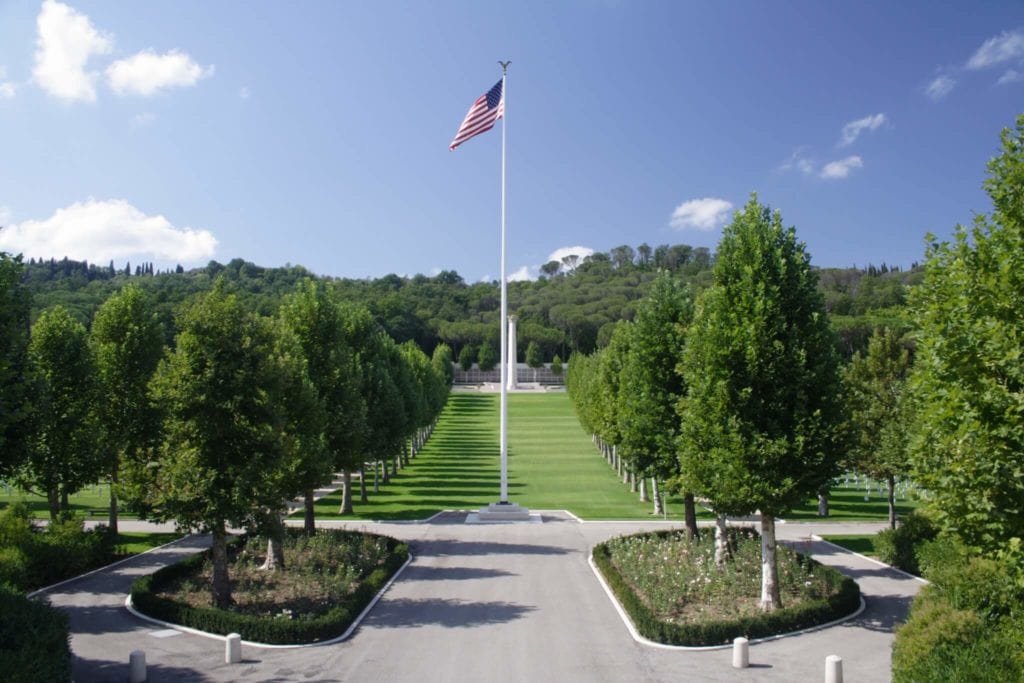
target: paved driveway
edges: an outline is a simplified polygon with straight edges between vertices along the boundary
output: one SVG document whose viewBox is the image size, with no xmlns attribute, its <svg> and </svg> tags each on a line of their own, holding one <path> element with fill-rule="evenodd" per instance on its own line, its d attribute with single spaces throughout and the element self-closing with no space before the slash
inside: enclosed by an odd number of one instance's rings
<svg viewBox="0 0 1024 683">
<path fill-rule="evenodd" d="M 367 681 L 408 682 L 501 680 L 506 681 L 823 681 L 824 661 L 829 653 L 843 656 L 846 681 L 888 681 L 893 628 L 904 616 L 919 582 L 828 545 L 809 541 L 810 533 L 826 528 L 838 534 L 877 529 L 879 525 L 780 524 L 779 537 L 803 543 L 820 561 L 838 566 L 859 581 L 868 607 L 856 620 L 824 630 L 751 646 L 751 669 L 731 669 L 731 651 L 670 651 L 635 643 L 587 563 L 591 546 L 609 537 L 657 526 L 643 523 L 579 523 L 560 513 L 544 513 L 544 524 L 498 525 L 465 525 L 464 514 L 449 513 L 427 524 L 348 524 L 410 541 L 415 559 L 348 641 L 336 645 L 298 649 L 243 649 L 243 664 L 223 664 L 223 641 L 165 630 L 131 616 L 122 606 L 132 579 L 207 544 L 204 538 L 193 537 L 48 591 L 52 603 L 71 615 L 75 681 L 126 681 L 128 654 L 137 648 L 146 651 L 150 681 Z"/>
</svg>

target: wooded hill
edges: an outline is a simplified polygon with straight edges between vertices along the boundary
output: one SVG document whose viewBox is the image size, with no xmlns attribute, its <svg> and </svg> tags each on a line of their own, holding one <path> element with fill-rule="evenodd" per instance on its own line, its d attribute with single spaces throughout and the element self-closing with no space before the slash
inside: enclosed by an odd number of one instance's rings
<svg viewBox="0 0 1024 683">
<path fill-rule="evenodd" d="M 624 245 L 579 260 L 574 257 L 544 265 L 538 281 L 509 283 L 509 311 L 519 316 L 518 337 L 521 355 L 532 340 L 540 347 L 544 360 L 549 361 L 557 354 L 564 360 L 574 351 L 589 353 L 608 344 L 615 321 L 633 318 L 638 301 L 645 296 L 657 270 L 667 270 L 698 291 L 709 285 L 713 256 L 707 248 L 678 245 L 634 248 Z M 278 309 L 283 295 L 291 293 L 303 278 L 316 276 L 301 266 L 266 268 L 236 258 L 224 265 L 213 260 L 202 268 L 158 272 L 149 263 L 99 266 L 79 260 L 29 260 L 23 275 L 33 295 L 33 320 L 45 309 L 60 303 L 87 327 L 101 304 L 129 281 L 137 283 L 154 298 L 170 344 L 174 335 L 174 310 L 193 293 L 209 290 L 218 276 L 254 310 L 270 316 Z M 465 345 L 498 347 L 500 295 L 497 281 L 467 283 L 456 271 L 443 271 L 435 276 L 403 277 L 391 274 L 375 279 L 323 278 L 346 300 L 366 305 L 392 338 L 399 343 L 413 339 L 428 355 L 440 341 L 451 345 L 457 354 Z M 864 350 L 873 327 L 886 326 L 901 330 L 909 329 L 902 311 L 908 288 L 922 277 L 916 264 L 906 271 L 883 264 L 879 266 L 819 269 L 819 286 L 839 337 L 840 351 L 848 359 L 857 349 Z"/>
</svg>

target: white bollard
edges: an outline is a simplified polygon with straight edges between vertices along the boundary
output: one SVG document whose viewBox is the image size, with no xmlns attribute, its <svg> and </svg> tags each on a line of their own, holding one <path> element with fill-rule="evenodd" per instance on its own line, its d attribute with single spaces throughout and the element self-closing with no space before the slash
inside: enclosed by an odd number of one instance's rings
<svg viewBox="0 0 1024 683">
<path fill-rule="evenodd" d="M 242 659 L 241 652 L 241 634 L 233 633 L 226 636 L 225 647 L 225 662 L 229 664 L 236 663 L 240 663 Z"/>
<path fill-rule="evenodd" d="M 749 665 L 749 643 L 747 638 L 743 637 L 738 637 L 734 639 L 733 656 L 733 660 L 732 664 L 734 668 L 747 668 Z"/>
<path fill-rule="evenodd" d="M 836 655 L 830 655 L 826 657 L 825 678 L 825 683 L 843 683 L 842 658 Z"/>
<path fill-rule="evenodd" d="M 130 683 L 145 683 L 147 676 L 147 670 L 145 656 L 145 652 L 140 650 L 130 652 L 129 663 L 129 679 Z"/>
</svg>

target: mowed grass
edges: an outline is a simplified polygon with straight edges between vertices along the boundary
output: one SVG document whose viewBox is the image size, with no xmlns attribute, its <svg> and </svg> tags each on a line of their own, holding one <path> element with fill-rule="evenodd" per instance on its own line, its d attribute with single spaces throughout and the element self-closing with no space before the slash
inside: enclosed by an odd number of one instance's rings
<svg viewBox="0 0 1024 683">
<path fill-rule="evenodd" d="M 875 534 L 864 534 L 862 535 L 826 535 L 822 536 L 823 539 L 854 552 L 867 556 L 873 557 L 877 557 L 877 552 L 875 548 Z"/>
<path fill-rule="evenodd" d="M 89 487 L 69 497 L 69 506 L 74 514 L 84 516 L 88 519 L 107 520 L 110 501 L 109 485 L 104 484 Z M 36 519 L 49 519 L 48 505 L 45 497 L 24 491 L 16 487 L 4 485 L 0 490 L 0 509 L 4 509 L 13 502 L 24 502 Z M 121 510 L 118 518 L 133 519 L 138 516 L 134 513 Z"/>
<path fill-rule="evenodd" d="M 584 519 L 653 519 L 651 503 L 640 503 L 638 494 L 631 493 L 601 456 L 578 423 L 567 394 L 556 392 L 541 394 L 509 394 L 509 500 L 534 509 L 566 509 Z M 499 396 L 495 394 L 453 393 L 430 440 L 408 467 L 404 469 L 366 503 L 359 503 L 357 485 L 354 497 L 355 517 L 366 519 L 423 519 L 443 510 L 474 510 L 498 500 L 500 489 L 499 432 Z M 316 512 L 319 518 L 337 518 L 341 497 L 339 492 L 318 501 Z M 682 515 L 682 499 L 668 498 L 669 518 L 679 520 Z M 372 492 L 372 477 L 368 477 L 367 488 Z"/>
<path fill-rule="evenodd" d="M 874 487 L 869 493 L 862 488 L 840 486 L 830 490 L 829 501 L 829 516 L 824 518 L 817 515 L 818 505 L 816 498 L 782 516 L 786 520 L 817 521 L 879 521 L 888 519 L 888 504 L 885 494 L 879 494 Z M 897 518 L 906 516 L 920 505 L 921 501 L 897 497 L 896 502 Z"/>
</svg>

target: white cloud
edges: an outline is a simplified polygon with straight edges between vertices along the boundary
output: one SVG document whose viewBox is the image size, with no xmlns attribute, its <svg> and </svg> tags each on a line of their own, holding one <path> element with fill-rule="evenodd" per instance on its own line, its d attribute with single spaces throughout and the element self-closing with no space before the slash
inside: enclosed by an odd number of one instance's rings
<svg viewBox="0 0 1024 683">
<path fill-rule="evenodd" d="M 38 35 L 33 76 L 36 83 L 52 96 L 69 101 L 96 101 L 95 81 L 97 77 L 96 72 L 86 72 L 86 66 L 91 56 L 109 53 L 112 48 L 112 40 L 94 28 L 88 17 L 68 6 L 52 0 L 45 0 L 37 20 Z"/>
<path fill-rule="evenodd" d="M 588 247 L 580 246 L 573 246 L 571 247 L 564 247 L 554 250 L 548 257 L 547 262 L 554 261 L 562 262 L 564 258 L 575 255 L 580 263 L 587 257 L 593 254 L 594 250 Z"/>
<path fill-rule="evenodd" d="M 107 68 L 106 74 L 110 87 L 119 95 L 131 94 L 148 97 L 171 88 L 194 86 L 200 79 L 213 75 L 214 66 L 202 67 L 188 55 L 175 49 L 160 56 L 152 50 L 145 50 L 125 59 L 116 61 Z"/>
<path fill-rule="evenodd" d="M 1004 85 L 1024 80 L 1024 74 L 1013 69 L 1009 69 L 997 80 L 997 85 Z"/>
<path fill-rule="evenodd" d="M 863 162 L 860 156 L 852 155 L 840 160 L 834 161 L 827 164 L 821 170 L 820 177 L 824 179 L 842 179 L 848 177 L 851 171 L 854 169 L 863 167 Z"/>
<path fill-rule="evenodd" d="M 728 220 L 729 213 L 733 206 L 730 202 L 719 198 L 703 198 L 686 201 L 675 208 L 670 220 L 670 226 L 679 230 L 693 228 L 703 231 L 711 231 Z"/>
<path fill-rule="evenodd" d="M 508 275 L 508 282 L 529 281 L 536 279 L 531 272 L 531 267 L 525 265 Z"/>
<path fill-rule="evenodd" d="M 1011 32 L 1004 32 L 986 41 L 972 56 L 966 64 L 966 68 L 974 70 L 985 68 L 1008 61 L 1018 59 L 1024 59 L 1024 31 L 1018 30 Z"/>
<path fill-rule="evenodd" d="M 798 147 L 789 158 L 778 167 L 778 172 L 785 172 L 795 168 L 807 175 L 813 174 L 815 170 L 814 162 L 804 156 L 805 147 Z"/>
<path fill-rule="evenodd" d="M 91 199 L 58 210 L 49 218 L 39 221 L 27 221 L 9 226 L 0 232 L 0 249 L 37 258 L 69 258 L 98 262 L 129 257 L 147 257 L 154 260 L 185 263 L 202 262 L 214 255 L 217 241 L 209 231 L 175 227 L 163 215 L 147 216 L 125 200 L 119 199 L 100 201 Z"/>
<path fill-rule="evenodd" d="M 246 86 L 240 88 L 238 95 L 242 99 L 248 99 L 251 95 L 250 89 Z"/>
<path fill-rule="evenodd" d="M 951 92 L 956 83 L 955 79 L 947 75 L 940 75 L 931 81 L 925 89 L 925 94 L 934 101 L 940 100 Z"/>
<path fill-rule="evenodd" d="M 10 82 L 0 82 L 0 99 L 10 99 L 14 97 L 16 93 L 16 88 L 14 84 Z"/>
<path fill-rule="evenodd" d="M 874 115 L 870 115 L 861 119 L 847 123 L 843 128 L 841 134 L 841 139 L 838 146 L 843 147 L 852 144 L 859 136 L 864 131 L 874 131 L 887 122 L 887 119 L 884 113 L 879 113 Z"/>
</svg>

